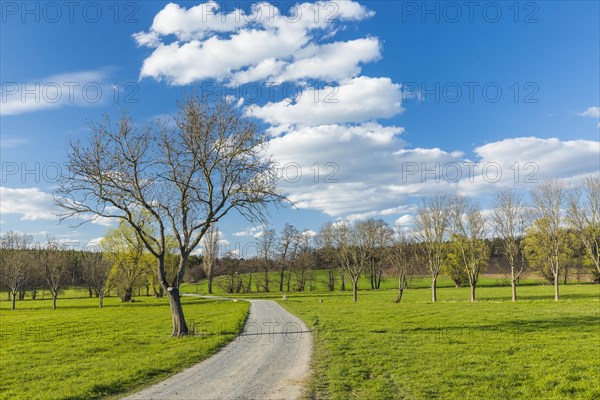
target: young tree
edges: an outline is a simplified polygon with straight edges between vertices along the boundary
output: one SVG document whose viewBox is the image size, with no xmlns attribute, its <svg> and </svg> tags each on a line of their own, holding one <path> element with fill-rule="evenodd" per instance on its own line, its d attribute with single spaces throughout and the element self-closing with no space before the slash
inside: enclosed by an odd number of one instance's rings
<svg viewBox="0 0 600 400">
<path fill-rule="evenodd" d="M 470 299 L 472 303 L 476 300 L 476 289 L 480 272 L 486 266 L 489 259 L 490 250 L 485 240 L 486 236 L 486 222 L 478 204 L 463 196 L 457 195 L 452 198 L 451 203 L 451 221 L 450 225 L 451 237 L 451 245 L 460 260 L 469 280 L 470 288 Z"/>
<path fill-rule="evenodd" d="M 333 234 L 334 232 L 332 223 L 328 221 L 321 229 L 316 238 L 316 241 L 319 248 L 319 254 L 322 261 L 326 267 L 328 278 L 327 284 L 329 292 L 335 290 L 335 271 L 336 265 L 335 261 L 336 259 L 335 255 L 334 240 Z"/>
<path fill-rule="evenodd" d="M 600 283 L 600 177 L 588 177 L 581 185 L 575 188 L 568 193 L 567 202 L 567 220 L 570 226 L 577 235 L 585 250 L 585 257 L 587 262 L 592 268 L 593 273 L 596 275 L 598 283 Z"/>
<path fill-rule="evenodd" d="M 542 182 L 531 194 L 533 205 L 531 212 L 533 222 L 532 229 L 532 233 L 536 235 L 540 247 L 539 251 L 543 252 L 546 255 L 548 271 L 552 274 L 554 280 L 555 294 L 555 300 L 559 301 L 559 276 L 562 268 L 561 259 L 561 248 L 564 247 L 564 243 L 566 236 L 562 226 L 563 220 L 561 213 L 561 209 L 564 204 L 565 198 L 565 189 L 563 184 L 557 181 L 550 181 Z"/>
<path fill-rule="evenodd" d="M 216 263 L 218 257 L 219 249 L 219 230 L 213 225 L 208 229 L 204 238 L 203 239 L 203 258 L 202 263 L 207 277 L 208 283 L 208 293 L 212 295 L 213 274 Z"/>
<path fill-rule="evenodd" d="M 52 296 L 53 302 L 53 309 L 56 310 L 57 306 L 57 297 L 65 282 L 68 270 L 69 255 L 66 246 L 55 239 L 48 236 L 46 246 L 39 251 L 40 261 L 43 267 L 46 281 L 46 285 Z"/>
<path fill-rule="evenodd" d="M 358 281 L 363 270 L 367 262 L 368 252 L 367 230 L 364 222 L 354 222 L 342 221 L 333 227 L 336 250 L 341 268 L 345 274 L 349 277 L 352 283 L 353 293 L 353 302 L 357 302 Z"/>
<path fill-rule="evenodd" d="M 445 244 L 450 216 L 450 205 L 448 197 L 444 195 L 437 195 L 422 200 L 417 212 L 415 220 L 415 236 L 421 244 L 427 266 L 432 279 L 432 300 L 434 303 L 437 299 L 437 279 L 442 267 L 445 255 Z"/>
<path fill-rule="evenodd" d="M 272 260 L 272 256 L 274 251 L 273 249 L 275 242 L 276 231 L 274 229 L 270 229 L 264 228 L 260 237 L 258 246 L 259 248 L 259 255 L 264 273 L 264 277 L 263 288 L 264 292 L 269 292 L 269 272 Z"/>
<path fill-rule="evenodd" d="M 83 276 L 86 283 L 95 293 L 99 300 L 99 308 L 103 308 L 103 300 L 110 287 L 109 275 L 111 270 L 111 263 L 103 255 L 100 251 L 89 251 L 83 254 L 82 264 L 83 272 Z"/>
<path fill-rule="evenodd" d="M 525 261 L 522 252 L 522 248 L 521 241 L 523 237 L 526 223 L 526 217 L 525 208 L 520 194 L 512 190 L 505 190 L 497 193 L 494 203 L 494 208 L 492 220 L 495 233 L 501 242 L 502 252 L 506 258 L 510 267 L 511 271 L 512 301 L 517 301 L 517 283 L 525 267 Z"/>
<path fill-rule="evenodd" d="M 0 278 L 3 282 L 3 285 L 8 289 L 12 299 L 11 310 L 15 310 L 17 296 L 24 288 L 27 282 L 32 264 L 31 249 L 33 238 L 31 235 L 21 234 L 12 230 L 0 236 L 0 248 L 1 252 L 0 259 L 1 266 L 0 271 Z"/>
<path fill-rule="evenodd" d="M 294 247 L 294 242 L 297 240 L 298 232 L 296 228 L 293 225 L 286 223 L 283 228 L 280 235 L 278 247 L 279 249 L 279 291 L 282 292 L 283 291 L 284 281 L 286 269 L 288 267 Z"/>
<path fill-rule="evenodd" d="M 363 227 L 365 231 L 368 250 L 368 258 L 370 282 L 372 289 L 379 289 L 383 272 L 383 267 L 385 259 L 385 250 L 390 244 L 394 232 L 392 228 L 383 220 L 368 219 L 364 221 Z"/>
<path fill-rule="evenodd" d="M 276 172 L 273 164 L 265 155 L 268 136 L 253 123 L 232 103 L 224 100 L 209 103 L 194 95 L 186 97 L 179 105 L 179 110 L 172 123 L 157 121 L 143 127 L 135 124 L 130 117 L 124 116 L 115 124 L 107 117 L 104 122 L 93 126 L 88 143 L 72 142 L 67 157 L 67 168 L 56 194 L 56 202 L 68 211 L 63 218 L 86 214 L 110 218 L 122 218 L 133 228 L 146 248 L 156 260 L 158 278 L 169 299 L 173 327 L 172 336 L 178 337 L 188 333 L 179 293 L 179 287 L 183 279 L 190 255 L 198 245 L 208 229 L 232 210 L 236 210 L 250 220 L 264 220 L 264 208 L 268 203 L 280 203 L 285 198 L 276 188 Z M 166 242 L 169 234 L 174 235 L 178 244 L 179 262 L 177 271 L 172 279 L 168 279 L 164 262 L 168 251 Z M 146 225 L 134 216 L 140 209 L 148 214 L 152 230 L 146 229 Z"/>
<path fill-rule="evenodd" d="M 393 238 L 390 246 L 386 248 L 387 259 L 394 269 L 398 278 L 398 292 L 394 303 L 400 303 L 403 295 L 404 290 L 414 270 L 415 256 L 415 249 L 413 244 L 406 233 L 399 231 Z"/>
</svg>

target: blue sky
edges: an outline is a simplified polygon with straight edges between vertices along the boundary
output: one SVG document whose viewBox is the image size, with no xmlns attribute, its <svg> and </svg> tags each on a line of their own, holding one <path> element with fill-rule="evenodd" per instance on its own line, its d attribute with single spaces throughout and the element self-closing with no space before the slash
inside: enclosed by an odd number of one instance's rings
<svg viewBox="0 0 600 400">
<path fill-rule="evenodd" d="M 292 2 L 278 2 L 279 16 L 267 3 L 256 5 L 252 14 L 251 3 L 221 2 L 210 4 L 195 2 L 80 2 L 72 10 L 60 2 L 3 2 L 0 40 L 2 95 L 1 137 L 2 179 L 1 231 L 29 232 L 42 241 L 46 232 L 80 244 L 101 237 L 109 225 L 105 220 L 87 224 L 73 231 L 65 221 L 59 225 L 51 199 L 55 173 L 64 159 L 68 139 L 86 139 L 89 121 L 98 121 L 104 112 L 114 115 L 126 108 L 139 122 L 174 112 L 177 99 L 196 82 L 200 88 L 217 87 L 236 97 L 244 111 L 252 104 L 258 123 L 273 133 L 272 154 L 289 175 L 281 182 L 299 208 L 270 211 L 276 228 L 289 221 L 299 228 L 317 231 L 324 221 L 345 218 L 382 217 L 391 224 L 410 225 L 414 205 L 421 196 L 443 191 L 460 192 L 478 198 L 486 207 L 493 192 L 506 186 L 528 191 L 532 180 L 554 178 L 572 182 L 599 171 L 600 159 L 599 130 L 600 80 L 600 6 L 598 2 L 475 2 L 471 10 L 461 2 L 324 2 L 304 5 L 291 18 Z M 258 230 L 238 215 L 230 215 L 220 227 L 230 248 L 250 242 Z M 303 94 L 292 106 L 284 101 L 284 86 Z M 483 166 L 501 170 L 502 178 L 484 176 Z M 261 96 L 252 103 L 250 88 L 261 88 Z M 467 162 L 480 162 L 470 180 Z M 458 164 L 462 177 L 459 181 L 449 177 Z M 232 12 L 241 6 L 246 17 L 234 18 Z M 303 177 L 295 182 L 295 171 L 299 165 Z M 312 95 L 321 88 L 319 102 Z M 422 176 L 424 168 L 437 172 Z M 320 169 L 315 183 L 315 162 Z M 280 83 L 268 90 L 267 82 Z M 515 162 L 520 173 L 515 180 Z M 325 102 L 327 95 L 337 103 Z"/>
</svg>

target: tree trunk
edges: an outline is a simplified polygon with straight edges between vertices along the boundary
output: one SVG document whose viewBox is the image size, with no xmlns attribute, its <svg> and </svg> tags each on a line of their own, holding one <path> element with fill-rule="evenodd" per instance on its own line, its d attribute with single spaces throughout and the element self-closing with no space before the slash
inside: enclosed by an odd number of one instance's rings
<svg viewBox="0 0 600 400">
<path fill-rule="evenodd" d="M 90 298 L 94 297 L 93 296 L 93 292 L 91 287 L 88 287 L 89 297 Z"/>
<path fill-rule="evenodd" d="M 517 301 L 516 286 L 516 279 L 513 278 L 511 283 L 512 289 L 512 301 L 515 302 Z"/>
<path fill-rule="evenodd" d="M 132 296 L 133 288 L 131 287 L 127 287 L 124 292 L 121 298 L 122 302 L 129 302 L 132 300 Z"/>
<path fill-rule="evenodd" d="M 171 290 L 167 290 L 167 294 L 169 301 L 171 310 L 172 318 L 173 331 L 172 332 L 172 337 L 179 337 L 184 336 L 188 334 L 188 329 L 183 312 L 181 301 L 178 288 L 168 288 Z"/>
<path fill-rule="evenodd" d="M 12 305 L 11 310 L 15 310 L 16 306 L 16 293 L 13 292 L 12 297 Z M 9 298 L 10 296 L 10 291 L 9 293 Z"/>
<path fill-rule="evenodd" d="M 476 283 L 474 283 L 470 285 L 471 302 L 475 302 L 476 300 Z"/>
<path fill-rule="evenodd" d="M 334 291 L 335 287 L 333 270 L 329 269 L 328 274 L 329 279 L 328 290 L 330 291 Z"/>
<path fill-rule="evenodd" d="M 342 271 L 341 276 L 341 290 L 344 291 L 346 290 L 345 283 L 345 275 Z"/>
<path fill-rule="evenodd" d="M 359 279 L 354 279 L 352 280 L 353 288 L 353 302 L 357 303 L 357 280 Z"/>
<path fill-rule="evenodd" d="M 99 308 L 103 308 L 103 296 L 104 298 L 103 294 L 100 294 L 99 297 Z"/>
<path fill-rule="evenodd" d="M 32 300 L 35 300 L 37 296 L 37 288 L 33 288 L 35 289 L 32 289 Z"/>
<path fill-rule="evenodd" d="M 53 293 L 53 308 L 55 311 L 57 307 L 56 302 L 57 304 L 57 293 Z"/>
<path fill-rule="evenodd" d="M 436 302 L 437 298 L 437 276 L 433 276 L 432 279 L 432 302 Z"/>
<path fill-rule="evenodd" d="M 559 301 L 559 274 L 557 273 L 554 278 L 555 297 L 555 301 Z"/>
<path fill-rule="evenodd" d="M 284 274 L 284 268 L 282 263 L 282 267 L 280 269 L 280 274 L 279 287 L 279 291 L 282 292 L 283 292 L 283 288 Z"/>
<path fill-rule="evenodd" d="M 403 288 L 399 288 L 396 300 L 395 299 L 395 303 L 400 303 L 403 295 L 403 290 L 404 290 Z"/>
</svg>

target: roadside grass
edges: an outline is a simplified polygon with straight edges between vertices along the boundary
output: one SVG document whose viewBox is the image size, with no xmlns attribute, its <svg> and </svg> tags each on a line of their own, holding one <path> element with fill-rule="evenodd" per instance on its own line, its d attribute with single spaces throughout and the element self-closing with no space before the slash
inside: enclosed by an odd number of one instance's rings
<svg viewBox="0 0 600 400">
<path fill-rule="evenodd" d="M 600 285 L 568 285 L 561 287 L 561 301 L 553 301 L 553 289 L 549 286 L 528 286 L 519 288 L 520 302 L 510 302 L 510 289 L 503 287 L 485 287 L 478 289 L 478 302 L 469 303 L 467 288 L 439 288 L 439 303 L 431 303 L 429 289 L 407 289 L 400 305 L 393 303 L 396 292 L 392 290 L 359 291 L 358 303 L 354 304 L 349 292 L 290 294 L 288 300 L 279 302 L 292 313 L 303 319 L 314 332 L 313 371 L 309 381 L 307 399 L 432 399 L 562 399 L 571 398 L 600 399 Z"/>
<path fill-rule="evenodd" d="M 170 338 L 171 324 L 168 300 L 141 296 L 136 303 L 121 303 L 118 298 L 105 298 L 105 308 L 99 310 L 96 298 L 74 298 L 86 292 L 71 288 L 58 301 L 58 310 L 52 310 L 51 300 L 31 300 L 17 301 L 17 311 L 10 311 L 10 301 L 0 301 L 0 358 L 2 365 L 0 372 L 0 399 L 84 399 L 113 398 L 159 381 L 176 372 L 207 358 L 239 334 L 248 313 L 249 304 L 245 302 L 228 302 L 182 297 L 187 323 L 203 334 L 179 339 Z"/>
</svg>

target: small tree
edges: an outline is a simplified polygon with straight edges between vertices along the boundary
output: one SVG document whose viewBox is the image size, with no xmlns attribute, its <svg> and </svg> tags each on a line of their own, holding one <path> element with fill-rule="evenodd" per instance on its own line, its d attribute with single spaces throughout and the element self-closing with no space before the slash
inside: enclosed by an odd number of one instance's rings
<svg viewBox="0 0 600 400">
<path fill-rule="evenodd" d="M 398 292 L 394 303 L 400 303 L 406 286 L 415 269 L 415 248 L 413 243 L 411 242 L 406 233 L 400 231 L 394 236 L 391 244 L 386 250 L 387 259 L 394 269 L 398 280 Z"/>
<path fill-rule="evenodd" d="M 598 283 L 600 283 L 600 177 L 589 177 L 579 186 L 575 188 L 568 193 L 567 204 L 568 204 L 567 221 L 578 237 L 585 250 L 585 259 L 588 265 L 590 265 Z"/>
<path fill-rule="evenodd" d="M 511 270 L 512 301 L 517 301 L 517 283 L 525 267 L 525 261 L 523 256 L 521 243 L 526 225 L 526 217 L 525 208 L 520 194 L 511 190 L 505 190 L 497 193 L 494 203 L 493 217 L 492 217 L 495 233 L 501 242 L 501 251 L 507 260 Z"/>
<path fill-rule="evenodd" d="M 352 283 L 353 293 L 353 302 L 357 302 L 358 281 L 361 273 L 367 262 L 368 254 L 368 240 L 364 222 L 357 222 L 351 223 L 346 220 L 334 225 L 334 237 L 337 253 L 342 271 L 349 277 Z"/>
<path fill-rule="evenodd" d="M 559 301 L 559 279 L 560 273 L 563 267 L 561 263 L 561 251 L 567 238 L 562 226 L 563 220 L 561 209 L 564 204 L 565 189 L 563 184 L 557 181 L 550 181 L 542 182 L 531 194 L 533 205 L 531 211 L 533 223 L 531 231 L 536 236 L 540 252 L 545 255 L 548 270 L 552 275 L 554 281 L 555 293 L 555 300 Z"/>
<path fill-rule="evenodd" d="M 444 195 L 439 195 L 422 199 L 421 204 L 418 209 L 415 221 L 415 236 L 421 244 L 426 264 L 432 279 L 432 302 L 437 301 L 437 279 L 441 271 L 443 265 L 445 254 L 445 242 L 447 238 L 448 228 L 450 217 L 450 205 L 448 197 Z"/>
<path fill-rule="evenodd" d="M 211 226 L 207 231 L 202 243 L 203 247 L 203 257 L 202 261 L 204 270 L 206 274 L 208 282 L 208 293 L 212 295 L 213 274 L 217 261 L 219 250 L 219 230 L 215 226 Z"/>
<path fill-rule="evenodd" d="M 103 308 L 103 300 L 106 294 L 110 289 L 109 275 L 111 270 L 111 264 L 102 253 L 98 251 L 88 252 L 84 253 L 82 261 L 83 276 L 86 283 L 95 293 L 99 300 L 99 308 Z"/>
<path fill-rule="evenodd" d="M 57 298 L 65 282 L 66 276 L 67 278 L 69 257 L 66 246 L 54 238 L 48 237 L 47 242 L 44 248 L 40 249 L 39 254 L 40 261 L 43 267 L 46 281 L 47 288 L 52 295 L 53 303 L 53 309 L 57 309 Z"/>
<path fill-rule="evenodd" d="M 489 259 L 490 250 L 485 240 L 486 236 L 486 222 L 478 205 L 464 196 L 454 196 L 451 202 L 451 220 L 450 229 L 452 233 L 451 240 L 451 244 L 461 263 L 467 275 L 470 286 L 470 299 L 473 303 L 476 299 L 476 289 L 480 272 L 486 266 Z"/>
<path fill-rule="evenodd" d="M 12 301 L 11 310 L 15 310 L 17 295 L 24 289 L 30 274 L 30 268 L 32 267 L 31 246 L 34 238 L 30 235 L 22 234 L 12 231 L 10 231 L 0 236 L 0 251 L 1 249 L 0 261 L 1 265 L 0 270 L 0 278 L 3 282 L 3 284 L 9 291 Z"/>
<path fill-rule="evenodd" d="M 278 245 L 279 259 L 279 291 L 283 292 L 285 273 L 287 268 L 292 258 L 293 258 L 294 244 L 298 236 L 298 230 L 293 225 L 286 223 L 281 232 Z"/>
</svg>

